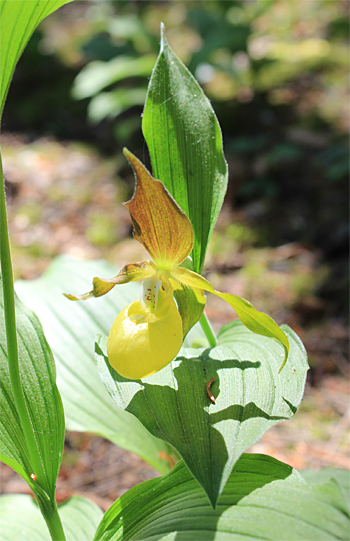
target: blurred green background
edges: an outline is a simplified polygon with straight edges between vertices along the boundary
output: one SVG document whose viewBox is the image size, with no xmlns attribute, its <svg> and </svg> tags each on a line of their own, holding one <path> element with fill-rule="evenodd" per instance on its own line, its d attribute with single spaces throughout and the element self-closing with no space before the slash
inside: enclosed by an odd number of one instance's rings
<svg viewBox="0 0 350 541">
<path fill-rule="evenodd" d="M 72 239 L 82 238 L 80 248 L 70 251 L 86 257 L 104 256 L 119 263 L 114 243 L 130 238 L 131 227 L 118 204 L 132 193 L 133 178 L 120 150 L 126 145 L 147 163 L 147 151 L 141 131 L 141 117 L 148 81 L 159 50 L 159 25 L 164 21 L 168 42 L 196 77 L 212 102 L 222 128 L 230 181 L 224 209 L 211 242 L 206 271 L 216 274 L 218 283 L 232 276 L 236 279 L 228 285 L 283 321 L 302 327 L 334 318 L 346 320 L 348 305 L 348 185 L 349 163 L 348 142 L 349 2 L 344 0 L 140 1 L 95 0 L 70 3 L 44 21 L 32 38 L 15 72 L 3 118 L 3 145 L 9 198 L 13 195 L 14 229 L 13 244 L 18 263 L 17 275 L 32 277 L 36 275 L 35 261 L 43 261 L 40 271 L 55 254 L 70 250 Z M 32 189 L 39 190 L 33 197 L 20 187 L 32 167 Z M 40 223 L 46 225 L 35 235 Z"/>
<path fill-rule="evenodd" d="M 105 257 L 118 266 L 148 258 L 141 246 L 131 238 L 131 221 L 121 203 L 132 195 L 134 178 L 120 150 L 125 146 L 148 164 L 147 150 L 141 131 L 141 116 L 149 78 L 159 50 L 159 22 L 164 22 L 169 44 L 198 80 L 211 101 L 223 131 L 224 147 L 229 167 L 229 186 L 224 206 L 211 241 L 204 270 L 216 288 L 241 295 L 282 323 L 288 323 L 304 340 L 312 367 L 303 405 L 293 421 L 273 428 L 252 450 L 269 454 L 298 468 L 334 466 L 348 468 L 349 423 L 348 384 L 348 193 L 349 155 L 348 146 L 349 4 L 348 0 L 136 1 L 73 1 L 45 20 L 34 34 L 17 67 L 5 107 L 2 126 L 2 141 L 13 258 L 16 277 L 36 278 L 60 252 L 83 258 Z M 216 329 L 233 319 L 232 309 L 209 295 L 206 310 Z M 86 461 L 88 474 L 97 465 Z M 111 497 L 110 488 L 99 492 Z M 107 462 L 102 454 L 103 473 Z"/>
</svg>

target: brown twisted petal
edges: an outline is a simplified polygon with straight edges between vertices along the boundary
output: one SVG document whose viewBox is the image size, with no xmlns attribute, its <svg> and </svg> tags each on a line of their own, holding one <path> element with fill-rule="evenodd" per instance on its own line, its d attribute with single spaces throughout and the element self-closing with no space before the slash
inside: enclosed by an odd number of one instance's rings
<svg viewBox="0 0 350 541">
<path fill-rule="evenodd" d="M 159 268 L 165 268 L 169 269 L 178 265 L 189 255 L 193 247 L 193 234 L 191 222 L 165 187 L 162 182 L 153 178 L 141 162 L 125 148 L 124 153 L 134 170 L 137 179 L 135 192 L 131 200 L 124 204 L 130 213 L 134 227 L 134 236 L 146 249 Z"/>
<path fill-rule="evenodd" d="M 99 297 L 104 295 L 107 293 L 116 285 L 124 284 L 132 281 L 143 280 L 152 276 L 156 271 L 156 265 L 151 261 L 143 261 L 145 262 L 125 265 L 119 273 L 114 278 L 108 279 L 104 279 L 96 277 L 93 280 L 93 288 L 90 292 L 80 295 L 74 296 L 70 294 L 63 294 L 70 300 L 86 300 L 92 297 Z"/>
</svg>

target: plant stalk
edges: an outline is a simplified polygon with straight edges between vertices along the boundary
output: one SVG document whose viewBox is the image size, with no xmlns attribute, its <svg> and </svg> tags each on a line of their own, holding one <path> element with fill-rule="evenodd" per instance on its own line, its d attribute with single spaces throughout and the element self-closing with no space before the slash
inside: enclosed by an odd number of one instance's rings
<svg viewBox="0 0 350 541">
<path fill-rule="evenodd" d="M 47 502 L 37 499 L 37 501 L 50 533 L 52 541 L 66 541 L 66 538 L 58 511 L 57 505 L 55 500 Z"/>
<path fill-rule="evenodd" d="M 4 308 L 6 335 L 10 380 L 16 406 L 27 445 L 30 462 L 37 481 L 44 488 L 46 484 L 46 479 L 41 461 L 39 456 L 30 418 L 27 408 L 23 391 L 20 380 L 17 339 L 15 313 L 14 289 L 8 230 L 6 211 L 5 192 L 5 188 L 1 156 L 0 154 L 0 256 L 3 288 Z"/>
<path fill-rule="evenodd" d="M 209 343 L 209 347 L 213 347 L 217 346 L 217 340 L 213 329 L 211 324 L 204 311 L 203 312 L 199 322 L 202 328 Z"/>
<path fill-rule="evenodd" d="M 38 451 L 32 427 L 31 421 L 26 404 L 20 378 L 17 337 L 16 324 L 13 276 L 6 211 L 5 188 L 1 155 L 0 152 L 0 259 L 3 289 L 4 309 L 7 349 L 11 386 L 14 397 L 16 408 L 19 416 L 27 447 L 30 463 L 38 485 L 45 490 L 47 482 L 43 466 Z M 58 512 L 55 499 L 45 501 L 37 497 L 38 503 L 48 527 L 53 541 L 65 541 L 65 536 Z"/>
</svg>

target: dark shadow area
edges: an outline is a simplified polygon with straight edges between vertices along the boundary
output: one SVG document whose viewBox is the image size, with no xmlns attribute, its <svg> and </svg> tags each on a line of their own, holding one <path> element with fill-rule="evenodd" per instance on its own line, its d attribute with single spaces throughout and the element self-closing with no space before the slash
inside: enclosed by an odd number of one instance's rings
<svg viewBox="0 0 350 541">
<path fill-rule="evenodd" d="M 291 410 L 294 415 L 296 413 L 298 408 L 296 407 L 289 401 L 283 397 L 282 397 L 285 403 L 287 403 Z"/>
<path fill-rule="evenodd" d="M 290 417 L 280 416 L 272 416 L 266 413 L 253 402 L 249 402 L 244 406 L 238 404 L 230 406 L 226 409 L 222 410 L 218 413 L 214 413 L 210 415 L 210 421 L 212 425 L 223 420 L 229 419 L 238 420 L 242 422 L 251 418 L 260 417 L 269 420 L 274 420 L 281 421 L 286 420 Z"/>
</svg>

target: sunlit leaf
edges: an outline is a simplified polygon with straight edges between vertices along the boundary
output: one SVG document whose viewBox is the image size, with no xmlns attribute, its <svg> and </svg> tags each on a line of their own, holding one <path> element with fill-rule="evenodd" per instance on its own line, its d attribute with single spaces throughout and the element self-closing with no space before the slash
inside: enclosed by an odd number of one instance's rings
<svg viewBox="0 0 350 541">
<path fill-rule="evenodd" d="M 38 453 L 44 469 L 44 478 L 39 486 L 33 478 L 34 470 L 29 457 L 25 438 L 17 411 L 10 380 L 6 345 L 5 324 L 2 289 L 2 282 L 0 277 L 0 370 L 1 374 L 0 401 L 0 459 L 10 466 L 26 480 L 36 495 L 44 490 L 50 498 L 54 498 L 56 481 L 63 451 L 64 435 L 64 416 L 61 399 L 56 384 L 56 371 L 53 357 L 44 335 L 40 322 L 34 313 L 23 305 L 20 301 L 16 300 L 16 316 L 19 358 L 19 367 L 21 382 L 26 404 L 31 422 Z"/>
<path fill-rule="evenodd" d="M 51 541 L 51 537 L 38 507 L 31 497 L 27 495 L 17 494 L 0 496 L 0 528 L 2 541 Z M 64 528 L 67 541 L 92 541 L 98 525 L 103 515 L 102 511 L 95 503 L 81 496 L 74 496 L 59 506 L 59 512 Z"/>
<path fill-rule="evenodd" d="M 289 363 L 279 375 L 278 371 L 281 363 L 281 346 L 267 337 L 255 335 L 244 327 L 238 320 L 219 335 L 219 346 L 212 349 L 196 349 L 182 348 L 176 359 L 158 373 L 141 380 L 128 380 L 121 377 L 109 364 L 106 352 L 106 337 L 100 337 L 96 344 L 96 356 L 102 380 L 112 398 L 119 407 L 135 415 L 152 434 L 171 444 L 180 454 L 193 475 L 204 489 L 214 507 L 235 464 L 244 451 L 261 438 L 266 430 L 277 423 L 288 419 L 294 415 L 302 399 L 308 365 L 304 348 L 299 338 L 287 326 L 283 327 L 290 341 Z M 216 401 L 212 403 L 207 393 L 207 384 L 213 378 L 211 391 Z"/>
<path fill-rule="evenodd" d="M 150 81 L 142 122 L 142 128 L 150 154 L 154 177 L 162 181 L 191 221 L 194 233 L 194 245 L 192 254 L 194 271 L 201 272 L 208 243 L 221 207 L 226 190 L 228 177 L 227 168 L 223 153 L 221 131 L 216 117 L 209 101 L 192 75 L 170 48 L 163 33 L 161 40 L 161 50 Z"/>
<path fill-rule="evenodd" d="M 211 508 L 202 491 L 185 466 L 182 461 L 165 477 L 145 482 L 132 489 L 118 499 L 105 514 L 98 528 L 94 541 L 129 541 L 133 540 L 152 541 L 255 541 L 264 539 L 272 541 L 331 540 L 349 539 L 349 516 L 344 499 L 336 482 L 331 482 L 317 486 L 306 485 L 299 474 L 289 466 L 265 455 L 252 455 L 244 454 L 235 465 L 215 510 Z"/>
<path fill-rule="evenodd" d="M 315 470 L 303 470 L 301 474 L 308 484 L 321 484 L 325 483 L 329 481 L 333 478 L 337 481 L 342 490 L 349 507 L 350 509 L 350 471 L 348 470 L 328 468 L 325 468 L 317 471 Z"/>
</svg>

